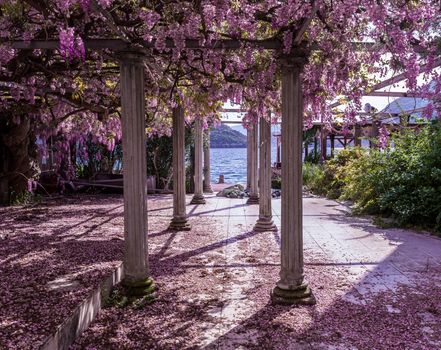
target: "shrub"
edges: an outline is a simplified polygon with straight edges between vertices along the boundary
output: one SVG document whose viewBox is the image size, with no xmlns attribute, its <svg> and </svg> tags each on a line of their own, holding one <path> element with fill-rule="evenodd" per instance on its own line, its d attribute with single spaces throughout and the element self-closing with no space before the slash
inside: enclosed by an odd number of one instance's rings
<svg viewBox="0 0 441 350">
<path fill-rule="evenodd" d="M 400 225 L 414 225 L 435 229 L 441 232 L 441 126 L 438 122 L 431 125 L 422 127 L 418 132 L 406 130 L 394 135 L 392 139 L 394 147 L 390 147 L 384 150 L 352 148 L 340 151 L 335 158 L 328 161 L 321 165 L 304 163 L 303 176 L 304 185 L 313 193 L 335 199 L 339 198 L 353 200 L 355 213 L 378 214 L 391 218 Z"/>
<path fill-rule="evenodd" d="M 312 192 L 316 194 L 325 196 L 332 199 L 336 199 L 341 196 L 345 183 L 345 179 L 347 168 L 354 159 L 358 159 L 363 155 L 364 151 L 358 148 L 351 148 L 340 151 L 335 158 L 328 161 L 322 165 L 318 165 L 309 163 L 305 163 L 303 169 L 303 178 L 305 186 Z"/>
<path fill-rule="evenodd" d="M 364 156 L 353 161 L 348 168 L 343 191 L 343 197 L 351 199 L 355 202 L 357 211 L 363 213 L 381 214 L 393 217 L 399 224 L 424 226 L 441 229 L 441 129 L 439 124 L 424 127 L 418 132 L 408 130 L 394 136 L 393 140 L 395 147 L 382 152 L 376 150 L 372 150 Z"/>
<path fill-rule="evenodd" d="M 378 212 L 379 208 L 378 199 L 381 192 L 382 184 L 382 175 L 385 164 L 383 154 L 376 150 L 371 150 L 364 153 L 364 155 L 355 159 L 346 167 L 345 180 L 345 185 L 340 196 L 344 199 L 348 199 L 354 201 L 355 205 L 355 212 L 360 212 L 373 214 Z"/>
<path fill-rule="evenodd" d="M 281 187 L 281 177 L 277 176 L 278 177 L 274 177 L 271 181 L 271 188 L 274 189 L 279 189 L 280 191 Z"/>
<path fill-rule="evenodd" d="M 319 195 L 325 195 L 324 186 L 324 181 L 325 175 L 324 170 L 322 165 L 318 164 L 308 163 L 304 163 L 303 168 L 303 182 L 304 186 L 312 192 Z"/>
</svg>

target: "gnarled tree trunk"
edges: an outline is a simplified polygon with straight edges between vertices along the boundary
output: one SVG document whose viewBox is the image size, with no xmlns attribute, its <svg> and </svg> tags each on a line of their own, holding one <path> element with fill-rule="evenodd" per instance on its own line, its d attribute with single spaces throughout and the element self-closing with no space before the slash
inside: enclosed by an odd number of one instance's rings
<svg viewBox="0 0 441 350">
<path fill-rule="evenodd" d="M 21 117 L 21 122 L 18 124 L 12 122 L 11 118 L 3 117 L 0 121 L 0 204 L 8 204 L 17 196 L 26 191 L 28 187 L 28 179 L 32 179 L 38 174 L 39 170 L 37 160 L 37 152 L 34 135 L 32 131 L 30 118 L 25 117 Z"/>
</svg>

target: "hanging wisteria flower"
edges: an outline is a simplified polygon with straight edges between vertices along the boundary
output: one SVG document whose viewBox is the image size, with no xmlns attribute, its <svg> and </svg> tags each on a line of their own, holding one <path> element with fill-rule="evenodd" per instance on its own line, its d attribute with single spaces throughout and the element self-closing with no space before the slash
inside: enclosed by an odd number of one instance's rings
<svg viewBox="0 0 441 350">
<path fill-rule="evenodd" d="M 72 144 L 88 135 L 93 140 L 107 146 L 108 139 L 114 137 L 117 143 L 121 136 L 119 67 L 113 49 L 89 50 L 86 62 L 85 41 L 120 40 L 144 52 L 146 111 L 149 135 L 167 135 L 171 133 L 170 115 L 178 101 L 183 104 L 190 121 L 202 115 L 209 125 L 215 123 L 225 102 L 238 104 L 249 113 L 244 113 L 246 121 L 255 123 L 261 117 L 271 114 L 275 121 L 281 112 L 280 89 L 280 56 L 291 52 L 294 38 L 302 41 L 311 52 L 302 74 L 305 127 L 312 127 L 317 120 L 330 127 L 338 114 L 348 131 L 362 110 L 362 97 L 377 81 L 392 73 L 404 73 L 406 86 L 423 97 L 435 101 L 440 95 L 441 77 L 436 70 L 422 71 L 423 64 L 432 67 L 438 65 L 441 15 L 438 4 L 432 0 L 410 1 L 343 0 L 338 2 L 320 1 L 191 1 L 153 2 L 98 0 L 52 0 L 43 7 L 34 1 L 7 1 L 0 6 L 10 6 L 0 17 L 0 81 L 7 82 L 6 93 L 0 96 L 1 115 L 9 114 L 16 120 L 26 120 L 33 114 L 32 127 L 46 140 L 55 136 L 63 140 L 62 144 Z M 16 40 L 27 46 L 34 40 L 56 40 L 58 35 L 61 58 L 54 50 L 36 49 L 22 55 L 7 42 Z M 281 46 L 276 49 L 264 50 L 253 45 L 268 40 Z M 233 50 L 208 47 L 226 40 L 238 46 Z M 373 50 L 354 49 L 354 42 L 373 43 Z M 440 109 L 439 104 L 434 104 L 424 111 L 431 118 Z M 418 86 L 422 72 L 426 83 L 436 82 L 433 89 Z M 25 116 L 17 112 L 17 105 L 24 105 L 31 110 Z M 339 111 L 332 107 L 332 102 L 344 100 L 345 107 Z M 185 48 L 188 42 L 198 43 L 203 49 Z M 60 144 L 59 158 L 67 157 Z M 28 79 L 34 77 L 33 84 Z"/>
<path fill-rule="evenodd" d="M 158 13 L 149 10 L 145 8 L 140 11 L 139 17 L 143 20 L 143 21 L 146 27 L 146 30 L 151 30 L 154 26 L 159 20 L 160 19 L 160 15 Z"/>
<path fill-rule="evenodd" d="M 111 5 L 112 1 L 113 0 L 97 0 L 98 4 L 102 6 L 103 8 L 107 8 Z"/>
<path fill-rule="evenodd" d="M 59 33 L 60 47 L 60 54 L 67 60 L 72 59 L 79 58 L 83 60 L 85 59 L 85 50 L 84 43 L 81 37 L 75 35 L 74 28 L 67 28 L 65 29 L 61 29 Z"/>
<path fill-rule="evenodd" d="M 384 149 L 388 146 L 389 138 L 390 134 L 385 125 L 382 125 L 379 130 L 379 132 L 378 145 L 380 149 Z"/>
</svg>

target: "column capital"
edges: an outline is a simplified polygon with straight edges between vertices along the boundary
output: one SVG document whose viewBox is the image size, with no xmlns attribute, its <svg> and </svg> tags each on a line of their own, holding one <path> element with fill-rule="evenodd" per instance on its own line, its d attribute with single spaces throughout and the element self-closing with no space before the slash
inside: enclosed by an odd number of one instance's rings
<svg viewBox="0 0 441 350">
<path fill-rule="evenodd" d="M 279 56 L 278 60 L 279 64 L 282 69 L 287 70 L 285 69 L 292 70 L 296 69 L 301 71 L 305 65 L 308 61 L 309 56 L 311 51 L 304 47 L 296 47 L 288 54 L 284 54 Z"/>
<path fill-rule="evenodd" d="M 145 57 L 146 56 L 144 52 L 137 50 L 131 50 L 129 51 L 120 51 L 116 52 L 116 58 L 122 63 L 124 63 L 143 64 Z"/>
</svg>

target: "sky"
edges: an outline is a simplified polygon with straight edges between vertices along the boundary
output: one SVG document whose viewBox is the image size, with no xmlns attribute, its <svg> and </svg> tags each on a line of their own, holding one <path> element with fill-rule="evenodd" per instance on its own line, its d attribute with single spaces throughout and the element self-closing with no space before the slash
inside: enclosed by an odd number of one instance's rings
<svg viewBox="0 0 441 350">
<path fill-rule="evenodd" d="M 362 97 L 363 105 L 368 103 L 379 110 L 384 109 L 388 104 L 396 99 L 396 97 L 386 97 L 368 96 Z M 232 112 L 226 113 L 222 113 L 221 121 L 226 123 L 228 126 L 237 125 L 233 123 L 228 125 L 228 121 L 241 122 L 244 113 L 230 113 Z M 223 109 L 234 108 L 240 108 L 240 105 L 232 105 L 229 103 L 225 103 Z M 398 90 L 393 90 L 396 91 Z"/>
<path fill-rule="evenodd" d="M 368 96 L 364 96 L 362 99 L 362 104 L 363 106 L 367 103 L 376 108 L 380 111 L 384 109 L 387 105 L 397 99 L 397 97 L 390 97 Z M 243 114 L 239 113 L 233 113 L 223 113 L 221 119 L 224 122 L 231 126 L 236 124 L 228 124 L 228 121 L 241 122 Z M 403 81 L 379 90 L 378 91 L 405 92 L 409 91 L 408 90 L 404 81 Z M 233 108 L 240 108 L 240 105 L 234 105 L 230 103 L 226 103 L 223 107 L 224 109 Z M 420 74 L 418 78 L 418 85 L 421 85 L 427 83 L 424 79 L 423 74 Z M 387 75 L 380 80 L 385 80 L 389 78 L 394 75 L 392 71 Z M 345 105 L 342 105 L 337 108 L 343 110 Z M 439 72 L 441 71 L 441 67 L 434 69 Z"/>
</svg>

